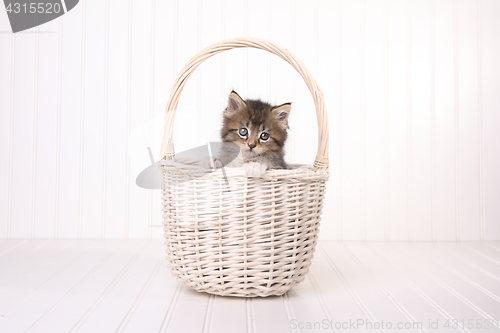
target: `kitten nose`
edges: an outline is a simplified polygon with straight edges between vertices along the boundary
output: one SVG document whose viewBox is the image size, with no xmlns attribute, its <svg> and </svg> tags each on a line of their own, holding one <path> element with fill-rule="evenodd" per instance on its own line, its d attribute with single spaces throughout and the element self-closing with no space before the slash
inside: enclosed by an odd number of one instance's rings
<svg viewBox="0 0 500 333">
<path fill-rule="evenodd" d="M 251 149 L 255 148 L 256 146 L 256 144 L 252 142 L 249 142 L 248 145 L 250 148 Z"/>
</svg>

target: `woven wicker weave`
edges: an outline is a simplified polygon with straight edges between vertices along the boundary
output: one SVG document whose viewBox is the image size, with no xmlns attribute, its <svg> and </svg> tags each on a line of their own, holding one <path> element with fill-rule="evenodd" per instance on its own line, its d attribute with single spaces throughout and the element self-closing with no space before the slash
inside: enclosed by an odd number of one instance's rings
<svg viewBox="0 0 500 333">
<path fill-rule="evenodd" d="M 190 60 L 182 70 L 174 84 L 166 110 L 165 128 L 159 164 L 163 173 L 163 222 L 167 257 L 171 271 L 176 278 L 196 290 L 218 295 L 226 295 L 247 297 L 281 295 L 304 280 L 309 268 L 316 244 L 325 190 L 325 182 L 328 178 L 328 131 L 327 116 L 322 91 L 303 63 L 286 49 L 271 42 L 252 38 L 239 38 L 222 41 L 206 48 Z M 313 96 L 317 113 L 319 129 L 318 153 L 313 166 L 295 165 L 286 170 L 268 170 L 262 178 L 248 178 L 241 167 L 219 169 L 214 171 L 203 169 L 193 162 L 175 160 L 172 141 L 174 117 L 180 94 L 187 80 L 200 63 L 212 56 L 227 50 L 242 47 L 252 47 L 265 50 L 278 55 L 292 65 L 302 76 Z"/>
</svg>

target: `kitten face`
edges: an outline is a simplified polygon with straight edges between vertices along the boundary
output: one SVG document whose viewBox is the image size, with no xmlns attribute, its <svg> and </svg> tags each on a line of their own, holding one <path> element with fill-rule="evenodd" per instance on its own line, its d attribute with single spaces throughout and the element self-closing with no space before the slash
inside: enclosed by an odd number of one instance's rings
<svg viewBox="0 0 500 333">
<path fill-rule="evenodd" d="M 223 142 L 232 142 L 239 146 L 245 161 L 258 159 L 273 167 L 285 167 L 284 158 L 284 151 L 283 147 L 287 136 L 288 123 L 287 122 L 291 105 L 288 103 L 276 107 L 259 100 L 244 100 L 234 91 L 229 95 L 228 105 L 224 113 L 224 119 L 221 134 Z"/>
</svg>

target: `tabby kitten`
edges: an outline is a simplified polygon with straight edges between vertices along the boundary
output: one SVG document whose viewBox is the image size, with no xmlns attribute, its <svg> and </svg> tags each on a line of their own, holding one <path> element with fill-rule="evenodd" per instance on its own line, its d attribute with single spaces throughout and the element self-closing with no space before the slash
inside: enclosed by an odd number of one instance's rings
<svg viewBox="0 0 500 333">
<path fill-rule="evenodd" d="M 221 131 L 221 137 L 223 142 L 230 142 L 237 145 L 240 149 L 240 155 L 227 166 L 242 166 L 248 177 L 258 177 L 264 174 L 267 169 L 277 169 L 286 168 L 287 166 L 284 160 L 284 144 L 287 138 L 288 118 L 291 108 L 291 104 L 287 103 L 277 106 L 273 106 L 259 100 L 244 100 L 233 90 L 229 96 L 227 107 L 223 114 L 223 125 Z"/>
</svg>

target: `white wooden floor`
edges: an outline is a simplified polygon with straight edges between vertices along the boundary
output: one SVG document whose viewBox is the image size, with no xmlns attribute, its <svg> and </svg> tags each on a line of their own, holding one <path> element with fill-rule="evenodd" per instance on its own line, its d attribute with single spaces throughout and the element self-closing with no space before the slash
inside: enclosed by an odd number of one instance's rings
<svg viewBox="0 0 500 333">
<path fill-rule="evenodd" d="M 414 331 L 425 332 L 471 332 L 500 331 L 496 320 L 500 320 L 500 242 L 466 243 L 356 243 L 320 242 L 309 274 L 304 282 L 282 297 L 246 299 L 214 296 L 198 293 L 180 285 L 172 278 L 164 260 L 162 241 L 120 240 L 93 241 L 87 240 L 31 241 L 0 241 L 0 332 L 247 332 L 363 332 L 367 331 L 386 332 Z"/>
</svg>

